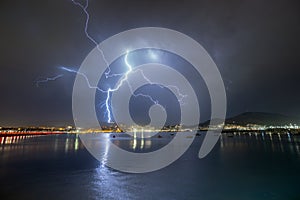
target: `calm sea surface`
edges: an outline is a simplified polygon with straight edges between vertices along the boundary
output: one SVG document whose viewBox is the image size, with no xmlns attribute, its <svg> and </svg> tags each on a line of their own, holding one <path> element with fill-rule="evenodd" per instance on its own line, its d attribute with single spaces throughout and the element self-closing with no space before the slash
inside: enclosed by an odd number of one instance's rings
<svg viewBox="0 0 300 200">
<path fill-rule="evenodd" d="M 26 137 L 11 137 L 1 138 L 0 153 L 0 199 L 56 199 L 161 199 L 199 199 L 209 200 L 219 199 L 223 200 L 272 199 L 292 200 L 300 199 L 300 136 L 258 135 L 253 134 L 230 137 L 223 135 L 211 153 L 203 159 L 196 158 L 204 135 L 196 137 L 194 142 L 187 152 L 178 160 L 169 166 L 161 170 L 144 174 L 135 174 L 123 173 L 103 166 L 91 156 L 82 144 L 78 135 L 59 135 Z M 133 151 L 146 151 L 159 148 L 170 141 L 169 133 L 165 133 L 164 138 L 156 138 L 142 142 L 117 137 L 113 139 L 115 144 Z"/>
</svg>

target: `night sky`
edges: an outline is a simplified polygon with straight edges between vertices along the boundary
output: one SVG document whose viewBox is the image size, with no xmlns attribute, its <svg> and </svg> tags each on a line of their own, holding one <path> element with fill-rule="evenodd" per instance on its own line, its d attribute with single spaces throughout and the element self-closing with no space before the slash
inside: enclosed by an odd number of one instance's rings
<svg viewBox="0 0 300 200">
<path fill-rule="evenodd" d="M 247 111 L 256 111 L 278 113 L 300 117 L 300 94 L 299 90 L 300 80 L 300 2 L 296 0 L 244 1 L 240 0 L 196 1 L 156 0 L 133 0 L 129 1 L 119 0 L 98 1 L 90 0 L 89 10 L 91 17 L 89 27 L 89 33 L 99 43 L 109 37 L 122 31 L 134 28 L 152 26 L 170 28 L 181 32 L 198 41 L 209 53 L 217 65 L 223 78 L 227 90 L 228 110 L 228 117 Z M 0 125 L 6 126 L 41 125 L 62 125 L 73 124 L 72 111 L 72 89 L 75 76 L 71 73 L 62 72 L 59 67 L 66 66 L 78 69 L 81 63 L 88 53 L 95 47 L 93 43 L 87 39 L 84 33 L 85 16 L 81 9 L 69 0 L 37 1 L 32 0 L 20 1 L 2 0 L 0 4 L 0 20 L 1 24 L 0 35 Z M 57 80 L 40 84 L 38 88 L 34 81 L 48 77 L 53 77 L 60 74 L 65 75 Z"/>
</svg>

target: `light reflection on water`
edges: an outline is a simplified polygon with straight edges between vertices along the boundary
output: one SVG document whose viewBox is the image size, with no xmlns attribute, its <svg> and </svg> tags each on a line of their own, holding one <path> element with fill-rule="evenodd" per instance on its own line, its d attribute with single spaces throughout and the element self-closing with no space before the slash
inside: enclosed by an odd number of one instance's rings
<svg viewBox="0 0 300 200">
<path fill-rule="evenodd" d="M 273 134 L 269 132 L 267 134 L 253 133 L 235 133 L 234 136 L 226 134 L 221 135 L 219 143 L 221 149 L 242 148 L 258 148 L 262 147 L 266 150 L 274 152 L 291 153 L 300 155 L 300 136 L 294 136 L 290 134 L 278 134 L 280 133 Z M 69 152 L 75 152 L 84 147 L 80 140 L 78 135 L 69 135 L 63 136 L 55 135 L 51 137 L 51 142 L 48 141 L 49 136 L 22 136 L 0 137 L 0 150 L 1 154 L 6 154 L 13 153 L 17 154 L 21 152 L 20 150 L 25 150 L 25 152 L 29 152 L 38 150 L 41 151 L 46 151 L 61 152 L 63 146 L 65 155 Z M 167 144 L 172 139 L 173 135 L 169 133 L 165 133 L 163 138 L 145 138 L 140 136 L 138 137 L 129 137 L 127 134 L 113 133 L 111 134 L 103 134 L 105 139 L 107 140 L 103 146 L 104 150 L 104 158 L 107 158 L 110 143 L 109 141 L 123 149 L 135 152 L 147 152 L 156 150 Z M 106 164 L 104 159 L 102 164 Z"/>
<path fill-rule="evenodd" d="M 87 151 L 77 135 L 27 136 L 1 138 L 0 155 L 0 181 L 5 184 L 0 188 L 3 199 L 39 199 L 45 196 L 49 199 L 175 199 L 295 199 L 299 197 L 297 184 L 300 177 L 299 169 L 300 167 L 299 136 L 274 134 L 251 134 L 236 133 L 232 138 L 224 133 L 213 150 L 206 158 L 199 160 L 197 156 L 204 134 L 195 138 L 195 141 L 187 152 L 178 161 L 163 169 L 149 174 L 129 174 L 116 171 L 105 166 L 105 159 L 101 163 L 93 158 Z M 104 135 L 114 144 L 134 152 L 152 151 L 168 143 L 174 137 L 169 133 L 165 133 L 162 138 L 131 138 L 115 133 L 115 138 L 108 134 Z M 104 144 L 105 149 L 103 158 L 107 158 L 109 146 Z M 19 192 L 14 192 L 16 187 Z"/>
<path fill-rule="evenodd" d="M 141 152 L 146 152 L 155 150 L 167 144 L 172 139 L 173 135 L 166 133 L 163 138 L 136 138 L 138 137 L 131 138 L 118 135 L 116 138 L 111 138 L 109 134 L 107 135 L 114 144 L 124 149 L 133 151 L 138 150 Z M 289 151 L 289 153 L 296 153 L 300 155 L 299 147 L 300 143 L 300 136 L 295 136 L 288 134 L 274 134 L 268 133 L 268 139 L 262 145 L 271 145 L 271 149 L 274 153 L 279 151 L 283 152 Z M 232 142 L 242 146 L 246 143 L 248 147 L 255 148 L 261 146 L 265 136 L 260 134 L 255 133 L 247 135 L 243 134 L 239 136 L 233 140 L 223 135 L 220 139 L 220 146 L 223 147 L 232 145 Z M 84 148 L 77 134 L 74 140 L 67 137 L 65 144 L 65 150 L 72 150 L 76 151 L 80 148 Z M 24 137 L 18 137 L 14 139 L 8 139 L 9 143 L 13 142 L 17 143 L 27 138 L 23 136 Z M 105 154 L 108 154 L 109 145 L 106 145 L 106 149 Z M 55 142 L 57 145 L 58 138 L 56 138 Z M 57 148 L 56 146 L 55 150 L 56 152 Z"/>
<path fill-rule="evenodd" d="M 263 146 L 265 150 L 271 151 L 274 152 L 290 153 L 300 155 L 299 147 L 300 143 L 300 136 L 288 134 L 282 134 L 276 133 L 276 134 L 268 132 L 267 134 L 261 133 L 263 134 L 257 133 L 252 134 L 236 133 L 233 138 L 231 135 L 227 134 L 223 134 L 220 138 L 220 147 L 223 148 L 233 148 L 239 146 L 243 146 L 247 145 L 247 147 L 251 149 L 255 148 L 259 148 Z"/>
<path fill-rule="evenodd" d="M 12 136 L 0 137 L 0 152 L 2 156 L 7 157 L 11 154 L 15 156 L 30 153 L 36 154 L 40 152 L 45 152 L 49 151 L 53 153 L 61 153 L 62 149 L 64 149 L 64 153 L 67 154 L 71 151 L 74 152 L 84 148 L 83 144 L 78 140 L 80 140 L 78 135 L 74 135 L 71 137 L 65 137 L 62 142 L 62 136 L 58 135 L 46 136 L 38 136 L 36 135 L 32 136 L 29 135 L 25 136 Z M 49 137 L 51 137 L 51 141 L 49 141 Z"/>
</svg>

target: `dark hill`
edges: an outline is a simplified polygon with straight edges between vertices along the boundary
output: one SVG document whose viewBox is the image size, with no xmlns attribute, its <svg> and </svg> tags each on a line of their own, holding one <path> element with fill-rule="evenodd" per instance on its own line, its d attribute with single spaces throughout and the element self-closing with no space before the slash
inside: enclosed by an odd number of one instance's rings
<svg viewBox="0 0 300 200">
<path fill-rule="evenodd" d="M 287 116 L 280 114 L 269 113 L 259 112 L 246 112 L 230 118 L 226 118 L 226 124 L 233 124 L 246 125 L 248 124 L 269 125 L 279 126 L 284 125 L 295 124 L 300 125 L 300 118 L 293 117 Z M 209 120 L 205 122 L 200 124 L 200 126 L 206 126 L 209 124 Z M 214 124 L 218 124 L 218 122 L 223 120 L 217 119 L 216 119 L 211 122 Z"/>
<path fill-rule="evenodd" d="M 250 124 L 269 125 L 276 125 L 276 126 L 293 124 L 300 124 L 300 119 L 296 118 L 297 117 L 292 117 L 279 114 L 270 113 L 256 112 L 246 112 L 231 118 L 227 118 L 226 123 L 231 123 L 243 125 Z"/>
</svg>

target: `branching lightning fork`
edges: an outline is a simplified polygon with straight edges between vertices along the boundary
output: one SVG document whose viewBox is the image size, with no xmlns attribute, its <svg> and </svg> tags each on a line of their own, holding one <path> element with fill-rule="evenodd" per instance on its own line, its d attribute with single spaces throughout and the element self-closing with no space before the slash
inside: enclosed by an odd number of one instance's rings
<svg viewBox="0 0 300 200">
<path fill-rule="evenodd" d="M 63 74 L 59 74 L 61 75 L 58 75 L 54 77 L 49 77 L 44 79 L 40 79 L 35 81 L 36 86 L 39 87 L 41 83 L 46 83 L 50 81 L 54 81 L 59 78 L 63 76 Z"/>
<path fill-rule="evenodd" d="M 158 101 L 153 99 L 150 95 L 142 94 L 143 93 L 134 94 L 134 92 L 131 86 L 128 81 L 128 77 L 130 73 L 133 73 L 140 72 L 144 79 L 151 84 L 157 84 L 155 83 L 150 81 L 145 75 L 142 70 L 138 69 L 134 70 L 128 60 L 129 52 L 130 51 L 127 51 L 125 56 L 124 61 L 128 69 L 125 73 L 119 74 L 111 74 L 111 70 L 108 62 L 105 57 L 104 53 L 95 40 L 90 36 L 88 32 L 88 28 L 90 16 L 88 11 L 89 1 L 90 0 L 86 0 L 85 6 L 79 2 L 72 0 L 73 4 L 80 7 L 84 13 L 86 17 L 84 30 L 85 32 L 86 37 L 95 45 L 98 51 L 101 55 L 106 64 L 107 69 L 108 69 L 105 73 L 105 77 L 108 78 L 118 76 L 122 76 L 120 81 L 118 83 L 114 88 L 109 88 L 106 90 L 104 90 L 96 86 L 91 85 L 89 80 L 86 74 L 70 69 L 66 67 L 61 67 L 62 70 L 69 72 L 78 74 L 84 77 L 87 83 L 89 88 L 98 90 L 99 91 L 106 94 L 106 98 L 105 101 L 101 107 L 105 106 L 107 117 L 107 121 L 111 124 L 112 120 L 110 100 L 112 92 L 119 90 L 122 85 L 126 82 L 131 90 L 131 94 L 136 97 L 141 96 L 145 97 L 151 100 L 154 104 L 158 104 Z M 179 90 L 176 86 L 171 85 L 167 87 L 175 88 L 176 91 L 180 97 L 179 102 L 181 105 L 183 98 L 187 96 L 182 94 L 181 94 Z M 164 87 L 158 84 L 160 86 L 158 87 Z"/>
<path fill-rule="evenodd" d="M 129 64 L 128 59 L 129 52 L 127 51 L 126 55 L 125 56 L 125 63 L 128 68 L 128 69 L 119 82 L 114 88 L 109 88 L 106 90 L 104 90 L 96 86 L 91 85 L 91 84 L 86 74 L 71 69 L 66 67 L 61 67 L 62 70 L 78 74 L 82 76 L 83 76 L 87 83 L 89 88 L 98 90 L 99 92 L 106 93 L 106 99 L 104 105 L 101 106 L 101 107 L 105 105 L 108 121 L 110 124 L 112 121 L 111 112 L 110 107 L 111 107 L 110 103 L 111 93 L 116 91 L 120 89 L 120 88 L 124 83 L 125 82 L 127 83 L 133 96 L 138 97 L 138 96 L 142 96 L 147 98 L 151 100 L 154 104 L 158 104 L 158 101 L 154 100 L 150 95 L 142 94 L 143 93 L 135 94 L 131 87 L 128 81 L 128 76 L 130 73 L 134 73 L 141 70 L 137 70 L 133 71 L 132 68 L 133 67 Z M 149 84 L 153 84 L 155 83 L 149 82 Z M 144 80 L 149 80 L 147 79 L 146 79 Z"/>
</svg>

